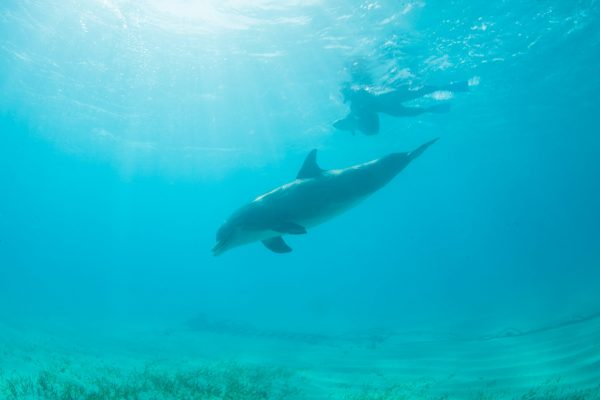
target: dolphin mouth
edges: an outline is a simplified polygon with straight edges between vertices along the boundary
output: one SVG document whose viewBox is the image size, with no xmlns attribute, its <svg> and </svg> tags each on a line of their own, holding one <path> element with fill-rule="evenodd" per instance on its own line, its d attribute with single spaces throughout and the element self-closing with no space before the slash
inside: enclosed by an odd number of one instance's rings
<svg viewBox="0 0 600 400">
<path fill-rule="evenodd" d="M 351 131 L 352 129 L 350 125 L 351 125 L 350 117 L 345 117 L 345 118 L 334 121 L 333 126 L 336 129 L 343 131 Z"/>
<path fill-rule="evenodd" d="M 343 130 L 343 121 L 339 119 L 339 120 L 334 121 L 333 126 L 335 128 L 339 130 Z"/>
<path fill-rule="evenodd" d="M 218 256 L 227 250 L 226 249 L 227 241 L 223 240 L 221 240 L 213 247 L 212 251 L 214 256 Z"/>
</svg>

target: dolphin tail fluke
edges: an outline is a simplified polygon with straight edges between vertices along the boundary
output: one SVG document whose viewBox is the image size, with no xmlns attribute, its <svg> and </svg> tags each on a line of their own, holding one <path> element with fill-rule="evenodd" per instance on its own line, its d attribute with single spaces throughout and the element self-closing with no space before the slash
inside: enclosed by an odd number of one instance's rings
<svg viewBox="0 0 600 400">
<path fill-rule="evenodd" d="M 408 153 L 409 160 L 411 161 L 419 156 L 430 146 L 438 140 L 440 138 L 436 138 L 432 140 L 423 144 L 416 149 Z"/>
</svg>

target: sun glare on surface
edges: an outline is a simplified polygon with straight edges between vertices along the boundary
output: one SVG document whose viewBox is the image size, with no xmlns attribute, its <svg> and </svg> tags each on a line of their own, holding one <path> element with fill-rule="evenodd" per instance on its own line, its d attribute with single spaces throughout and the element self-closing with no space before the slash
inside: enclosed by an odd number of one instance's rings
<svg viewBox="0 0 600 400">
<path fill-rule="evenodd" d="M 183 29 L 181 25 L 177 26 L 176 21 L 186 24 L 197 30 L 226 29 L 243 30 L 265 23 L 277 23 L 277 17 L 286 16 L 298 12 L 301 8 L 317 4 L 318 0 L 299 1 L 293 0 L 283 0 L 279 1 L 267 0 L 228 0 L 224 1 L 212 0 L 193 1 L 183 0 L 168 1 L 162 0 L 148 0 L 147 4 L 149 12 L 155 21 L 158 21 L 172 29 Z"/>
</svg>

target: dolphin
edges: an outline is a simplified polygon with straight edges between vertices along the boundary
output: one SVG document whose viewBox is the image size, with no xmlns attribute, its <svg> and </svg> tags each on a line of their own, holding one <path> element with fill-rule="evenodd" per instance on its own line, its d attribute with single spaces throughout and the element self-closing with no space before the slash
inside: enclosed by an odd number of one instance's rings
<svg viewBox="0 0 600 400">
<path fill-rule="evenodd" d="M 265 247 L 276 253 L 287 253 L 293 251 L 283 240 L 282 235 L 298 235 L 307 233 L 307 229 L 320 224 L 351 208 L 387 184 L 413 160 L 439 139 L 435 138 L 410 152 L 390 154 L 382 158 L 342 169 L 332 170 L 324 170 L 319 167 L 316 160 L 317 150 L 312 150 L 307 156 L 295 180 L 259 196 L 233 213 L 218 230 L 216 237 L 217 243 L 212 250 L 215 257 L 232 248 L 261 240 Z"/>
</svg>

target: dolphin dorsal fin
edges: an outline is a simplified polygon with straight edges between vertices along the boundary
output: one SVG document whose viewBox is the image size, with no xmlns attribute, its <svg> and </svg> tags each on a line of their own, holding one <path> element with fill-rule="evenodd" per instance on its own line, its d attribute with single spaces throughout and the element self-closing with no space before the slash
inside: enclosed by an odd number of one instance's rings
<svg viewBox="0 0 600 400">
<path fill-rule="evenodd" d="M 316 161 L 317 149 L 313 149 L 307 156 L 300 170 L 297 175 L 296 179 L 307 179 L 316 177 L 321 175 L 323 171 L 318 165 Z"/>
</svg>

